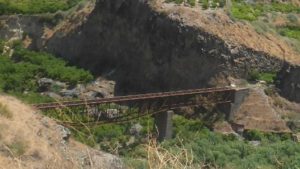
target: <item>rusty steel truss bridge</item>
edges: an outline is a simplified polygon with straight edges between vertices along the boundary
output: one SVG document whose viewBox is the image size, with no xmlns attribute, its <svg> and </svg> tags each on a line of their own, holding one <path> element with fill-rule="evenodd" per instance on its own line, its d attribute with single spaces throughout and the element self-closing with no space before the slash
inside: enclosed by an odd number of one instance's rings
<svg viewBox="0 0 300 169">
<path fill-rule="evenodd" d="M 123 96 L 118 96 L 110 98 L 106 98 L 90 100 L 67 101 L 38 104 L 32 105 L 36 108 L 45 112 L 69 112 L 75 119 L 78 115 L 82 116 L 84 115 L 89 118 L 83 118 L 81 122 L 91 124 L 110 123 L 127 121 L 144 116 L 185 107 L 192 107 L 210 104 L 211 105 L 229 105 L 235 102 L 235 93 L 244 89 L 237 89 L 226 87 L 221 88 L 213 88 L 195 89 L 176 91 L 133 95 Z"/>
<path fill-rule="evenodd" d="M 119 123 L 126 122 L 146 116 L 152 116 L 155 120 L 155 126 L 159 132 L 158 139 L 161 140 L 172 137 L 172 115 L 176 109 L 191 107 L 218 107 L 226 116 L 228 120 L 238 108 L 249 91 L 247 88 L 239 89 L 227 87 L 223 87 L 221 88 L 211 88 L 195 89 L 165 92 L 143 94 L 123 96 L 118 96 L 110 98 L 106 98 L 90 100 L 67 101 L 48 103 L 38 104 L 32 105 L 36 108 L 40 110 L 47 115 L 57 120 L 57 122 L 61 123 L 66 126 L 76 127 L 85 126 L 91 126 L 110 123 Z"/>
</svg>

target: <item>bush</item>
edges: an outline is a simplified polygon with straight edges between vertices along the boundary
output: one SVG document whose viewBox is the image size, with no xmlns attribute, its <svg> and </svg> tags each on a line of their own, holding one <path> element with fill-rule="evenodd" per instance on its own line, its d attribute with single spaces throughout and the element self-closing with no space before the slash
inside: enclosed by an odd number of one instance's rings
<svg viewBox="0 0 300 169">
<path fill-rule="evenodd" d="M 296 40 L 300 41 L 300 27 L 296 27 L 288 26 L 289 27 L 285 27 L 279 28 L 279 32 L 282 36 L 286 36 L 290 38 L 296 39 Z"/>
<path fill-rule="evenodd" d="M 298 21 L 298 17 L 295 15 L 290 13 L 290 14 L 287 15 L 287 19 L 293 24 L 293 23 L 297 23 Z"/>
<path fill-rule="evenodd" d="M 255 81 L 260 80 L 264 81 L 268 84 L 273 84 L 274 82 L 275 77 L 276 79 L 276 73 L 274 72 L 264 72 L 260 73 L 259 71 L 255 70 L 251 70 L 248 74 L 247 80 L 250 81 Z"/>
<path fill-rule="evenodd" d="M 187 0 L 187 3 L 192 6 L 195 6 L 196 4 L 196 0 Z"/>
<path fill-rule="evenodd" d="M 251 5 L 244 3 L 239 3 L 233 2 L 231 10 L 231 13 L 234 18 L 246 20 L 253 21 L 257 19 L 258 17 L 258 16 L 262 15 L 263 12 L 261 8 L 253 5 Z"/>
<path fill-rule="evenodd" d="M 78 83 L 86 83 L 94 79 L 90 72 L 75 67 L 69 66 L 67 64 L 64 60 L 57 58 L 52 55 L 42 52 L 35 52 L 22 48 L 20 43 L 16 42 L 11 45 L 14 50 L 14 55 L 10 58 L 9 57 L 0 55 L 0 91 L 7 92 L 17 96 L 22 99 L 25 99 L 32 103 L 34 101 L 40 102 L 41 101 L 47 101 L 52 100 L 47 97 L 37 94 L 38 86 L 37 81 L 41 78 L 46 77 L 65 82 L 71 85 L 74 85 Z M 25 92 L 29 94 L 22 94 Z"/>
<path fill-rule="evenodd" d="M 13 116 L 12 112 L 10 112 L 6 106 L 0 103 L 0 116 L 2 116 L 6 118 L 11 119 Z"/>
<path fill-rule="evenodd" d="M 204 9 L 208 9 L 209 7 L 209 0 L 201 0 L 203 10 Z"/>
<path fill-rule="evenodd" d="M 262 140 L 264 138 L 264 134 L 259 131 L 255 130 L 248 130 L 250 131 L 246 131 L 243 136 L 248 140 Z"/>
<path fill-rule="evenodd" d="M 267 3 L 263 3 L 247 4 L 246 2 L 238 0 L 234 0 L 233 3 L 231 10 L 231 14 L 234 18 L 251 21 L 257 20 L 258 17 L 263 15 L 269 12 L 276 12 L 289 13 L 294 12 L 298 13 L 300 12 L 300 8 L 290 3 L 284 3 L 274 2 L 269 4 Z"/>
<path fill-rule="evenodd" d="M 251 70 L 248 75 L 248 78 L 246 78 L 250 81 L 255 81 L 259 79 L 259 75 L 260 76 L 258 71 L 256 70 Z"/>
<path fill-rule="evenodd" d="M 28 63 L 29 64 L 38 67 L 39 71 L 38 71 L 41 77 L 48 77 L 53 79 L 58 80 L 72 84 L 81 83 L 85 83 L 90 81 L 94 78 L 93 77 L 88 71 L 74 67 L 68 66 L 66 62 L 49 54 L 41 52 L 35 52 L 29 51 L 26 49 L 20 48 L 16 48 L 16 50 L 13 56 L 13 59 L 19 63 L 24 62 Z"/>
<path fill-rule="evenodd" d="M 0 0 L 0 13 L 1 15 L 6 14 L 13 14 L 17 13 L 26 14 L 47 13 L 53 13 L 60 10 L 68 10 L 82 0 L 21 0 L 23 1 L 15 0 Z"/>
<path fill-rule="evenodd" d="M 3 40 L 0 40 L 0 56 L 3 52 L 3 51 L 5 43 Z M 1 5 L 0 4 L 0 6 L 1 6 Z"/>
</svg>

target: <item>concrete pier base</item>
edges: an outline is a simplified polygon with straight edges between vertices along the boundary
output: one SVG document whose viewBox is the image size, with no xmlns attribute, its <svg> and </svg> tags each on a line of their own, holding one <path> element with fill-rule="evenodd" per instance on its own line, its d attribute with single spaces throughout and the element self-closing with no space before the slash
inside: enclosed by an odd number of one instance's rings
<svg viewBox="0 0 300 169">
<path fill-rule="evenodd" d="M 158 129 L 158 141 L 162 141 L 166 139 L 171 139 L 172 137 L 172 127 L 173 127 L 172 123 L 172 119 L 174 112 L 170 110 L 170 111 L 159 113 L 154 116 L 155 120 L 155 126 L 154 126 L 157 131 Z"/>
<path fill-rule="evenodd" d="M 240 89 L 242 90 L 237 89 L 234 93 L 233 92 L 231 97 L 232 102 L 230 104 L 226 104 L 220 105 L 219 104 L 218 109 L 225 113 L 225 116 L 226 120 L 230 121 L 234 119 L 234 117 L 235 113 L 236 113 L 246 97 L 249 95 L 249 89 Z"/>
<path fill-rule="evenodd" d="M 244 101 L 245 98 L 249 96 L 249 89 L 243 89 L 241 90 L 237 90 L 235 91 L 233 101 L 230 106 L 230 110 L 229 110 L 230 112 L 228 118 L 229 120 L 233 120 L 234 116 L 234 115 L 239 109 L 241 105 Z"/>
</svg>

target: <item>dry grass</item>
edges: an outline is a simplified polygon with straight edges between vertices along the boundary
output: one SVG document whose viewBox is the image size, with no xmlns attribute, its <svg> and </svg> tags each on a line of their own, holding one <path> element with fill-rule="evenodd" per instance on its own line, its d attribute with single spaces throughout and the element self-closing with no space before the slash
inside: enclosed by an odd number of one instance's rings
<svg viewBox="0 0 300 169">
<path fill-rule="evenodd" d="M 13 115 L 12 112 L 9 111 L 6 105 L 5 105 L 1 103 L 0 104 L 0 116 L 10 119 L 14 116 Z"/>
<path fill-rule="evenodd" d="M 4 109 L 13 112 L 14 118 L 13 120 L 8 120 L 0 116 L 0 132 L 1 136 L 0 145 L 0 169 L 14 168 L 23 169 L 41 168 L 50 169 L 75 169 L 83 168 L 87 169 L 106 168 L 111 168 L 117 158 L 108 154 L 97 151 L 86 146 L 71 139 L 70 138 L 67 142 L 62 138 L 63 132 L 59 125 L 49 118 L 42 116 L 35 110 L 12 97 L 6 96 L 0 96 L 1 107 L 5 107 Z"/>
<path fill-rule="evenodd" d="M 275 34 L 271 32 L 266 32 L 262 35 L 256 31 L 254 27 L 250 23 L 243 21 L 234 21 L 227 15 L 226 11 L 221 10 L 209 11 L 204 11 L 198 7 L 192 8 L 181 5 L 175 5 L 165 4 L 160 1 L 164 0 L 158 0 L 153 6 L 153 8 L 170 16 L 175 20 L 179 20 L 185 24 L 190 26 L 197 27 L 204 29 L 206 32 L 211 33 L 226 41 L 234 46 L 245 46 L 254 50 L 267 53 L 278 58 L 283 59 L 296 64 L 300 64 L 299 54 L 286 41 L 280 38 Z M 170 15 L 175 14 L 177 15 Z"/>
<path fill-rule="evenodd" d="M 19 157 L 23 155 L 24 154 L 25 154 L 27 148 L 27 144 L 24 142 L 20 140 L 17 140 L 13 142 L 7 146 L 9 148 L 10 152 L 13 157 Z"/>
<path fill-rule="evenodd" d="M 193 153 L 192 151 L 187 149 L 181 145 L 177 151 L 172 152 L 162 147 L 160 143 L 158 144 L 155 139 L 149 140 L 148 146 L 147 144 L 146 146 L 148 155 L 147 159 L 149 169 L 170 169 L 168 168 L 177 169 L 198 168 L 202 168 L 205 166 L 199 163 L 196 167 L 194 163 L 193 165 L 194 159 Z"/>
</svg>

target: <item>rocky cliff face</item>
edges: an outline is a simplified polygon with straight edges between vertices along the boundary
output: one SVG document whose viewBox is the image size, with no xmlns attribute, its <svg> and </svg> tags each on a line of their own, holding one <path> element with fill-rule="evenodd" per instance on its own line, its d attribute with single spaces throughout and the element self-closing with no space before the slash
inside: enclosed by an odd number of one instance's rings
<svg viewBox="0 0 300 169">
<path fill-rule="evenodd" d="M 280 89 L 281 89 L 281 93 L 282 95 L 290 100 L 298 102 L 300 102 L 300 77 L 299 79 L 300 73 L 300 66 L 286 64 L 278 74 L 278 79 L 279 83 L 277 87 Z"/>
<path fill-rule="evenodd" d="M 44 37 L 43 37 L 45 29 L 45 28 L 49 28 L 49 29 L 53 28 L 55 24 L 51 23 L 51 22 L 47 16 L 37 16 L 19 15 L 16 15 L 12 16 L 0 16 L 0 39 L 19 40 L 23 40 L 27 37 L 30 37 L 30 42 L 28 42 L 28 46 L 29 44 L 31 49 L 41 49 L 43 46 Z"/>
<path fill-rule="evenodd" d="M 228 76 L 245 77 L 249 70 L 256 69 L 263 71 L 279 70 L 281 65 L 280 61 L 262 52 L 257 52 L 242 46 L 232 46 L 219 38 L 206 32 L 198 27 L 187 26 L 179 20 L 171 19 L 171 14 L 157 12 L 146 1 L 136 0 L 127 1 L 121 0 L 99 0 L 95 8 L 83 24 L 67 34 L 58 31 L 46 44 L 46 49 L 51 52 L 70 60 L 74 64 L 87 68 L 98 74 L 105 74 L 117 81 L 116 92 L 120 94 L 153 91 L 171 90 L 189 88 L 205 87 L 215 85 L 226 85 L 230 82 L 226 80 Z"/>
<path fill-rule="evenodd" d="M 60 19 L 60 15 L 48 16 L 5 16 L 0 18 L 1 23 L 0 38 L 24 38 L 24 34 L 30 38 L 29 47 L 39 50 L 46 50 L 69 60 L 72 64 L 92 70 L 96 75 L 104 75 L 116 81 L 116 94 L 140 93 L 144 92 L 196 88 L 229 84 L 228 76 L 245 78 L 250 70 L 256 69 L 263 71 L 281 70 L 282 62 L 278 59 L 262 52 L 258 52 L 244 46 L 237 46 L 227 42 L 197 26 L 187 26 L 176 13 L 158 12 L 148 1 L 134 0 L 129 1 L 119 0 L 98 0 L 95 6 L 90 4 L 76 12 L 77 17 L 70 16 L 68 23 L 55 25 L 52 20 Z"/>
</svg>

